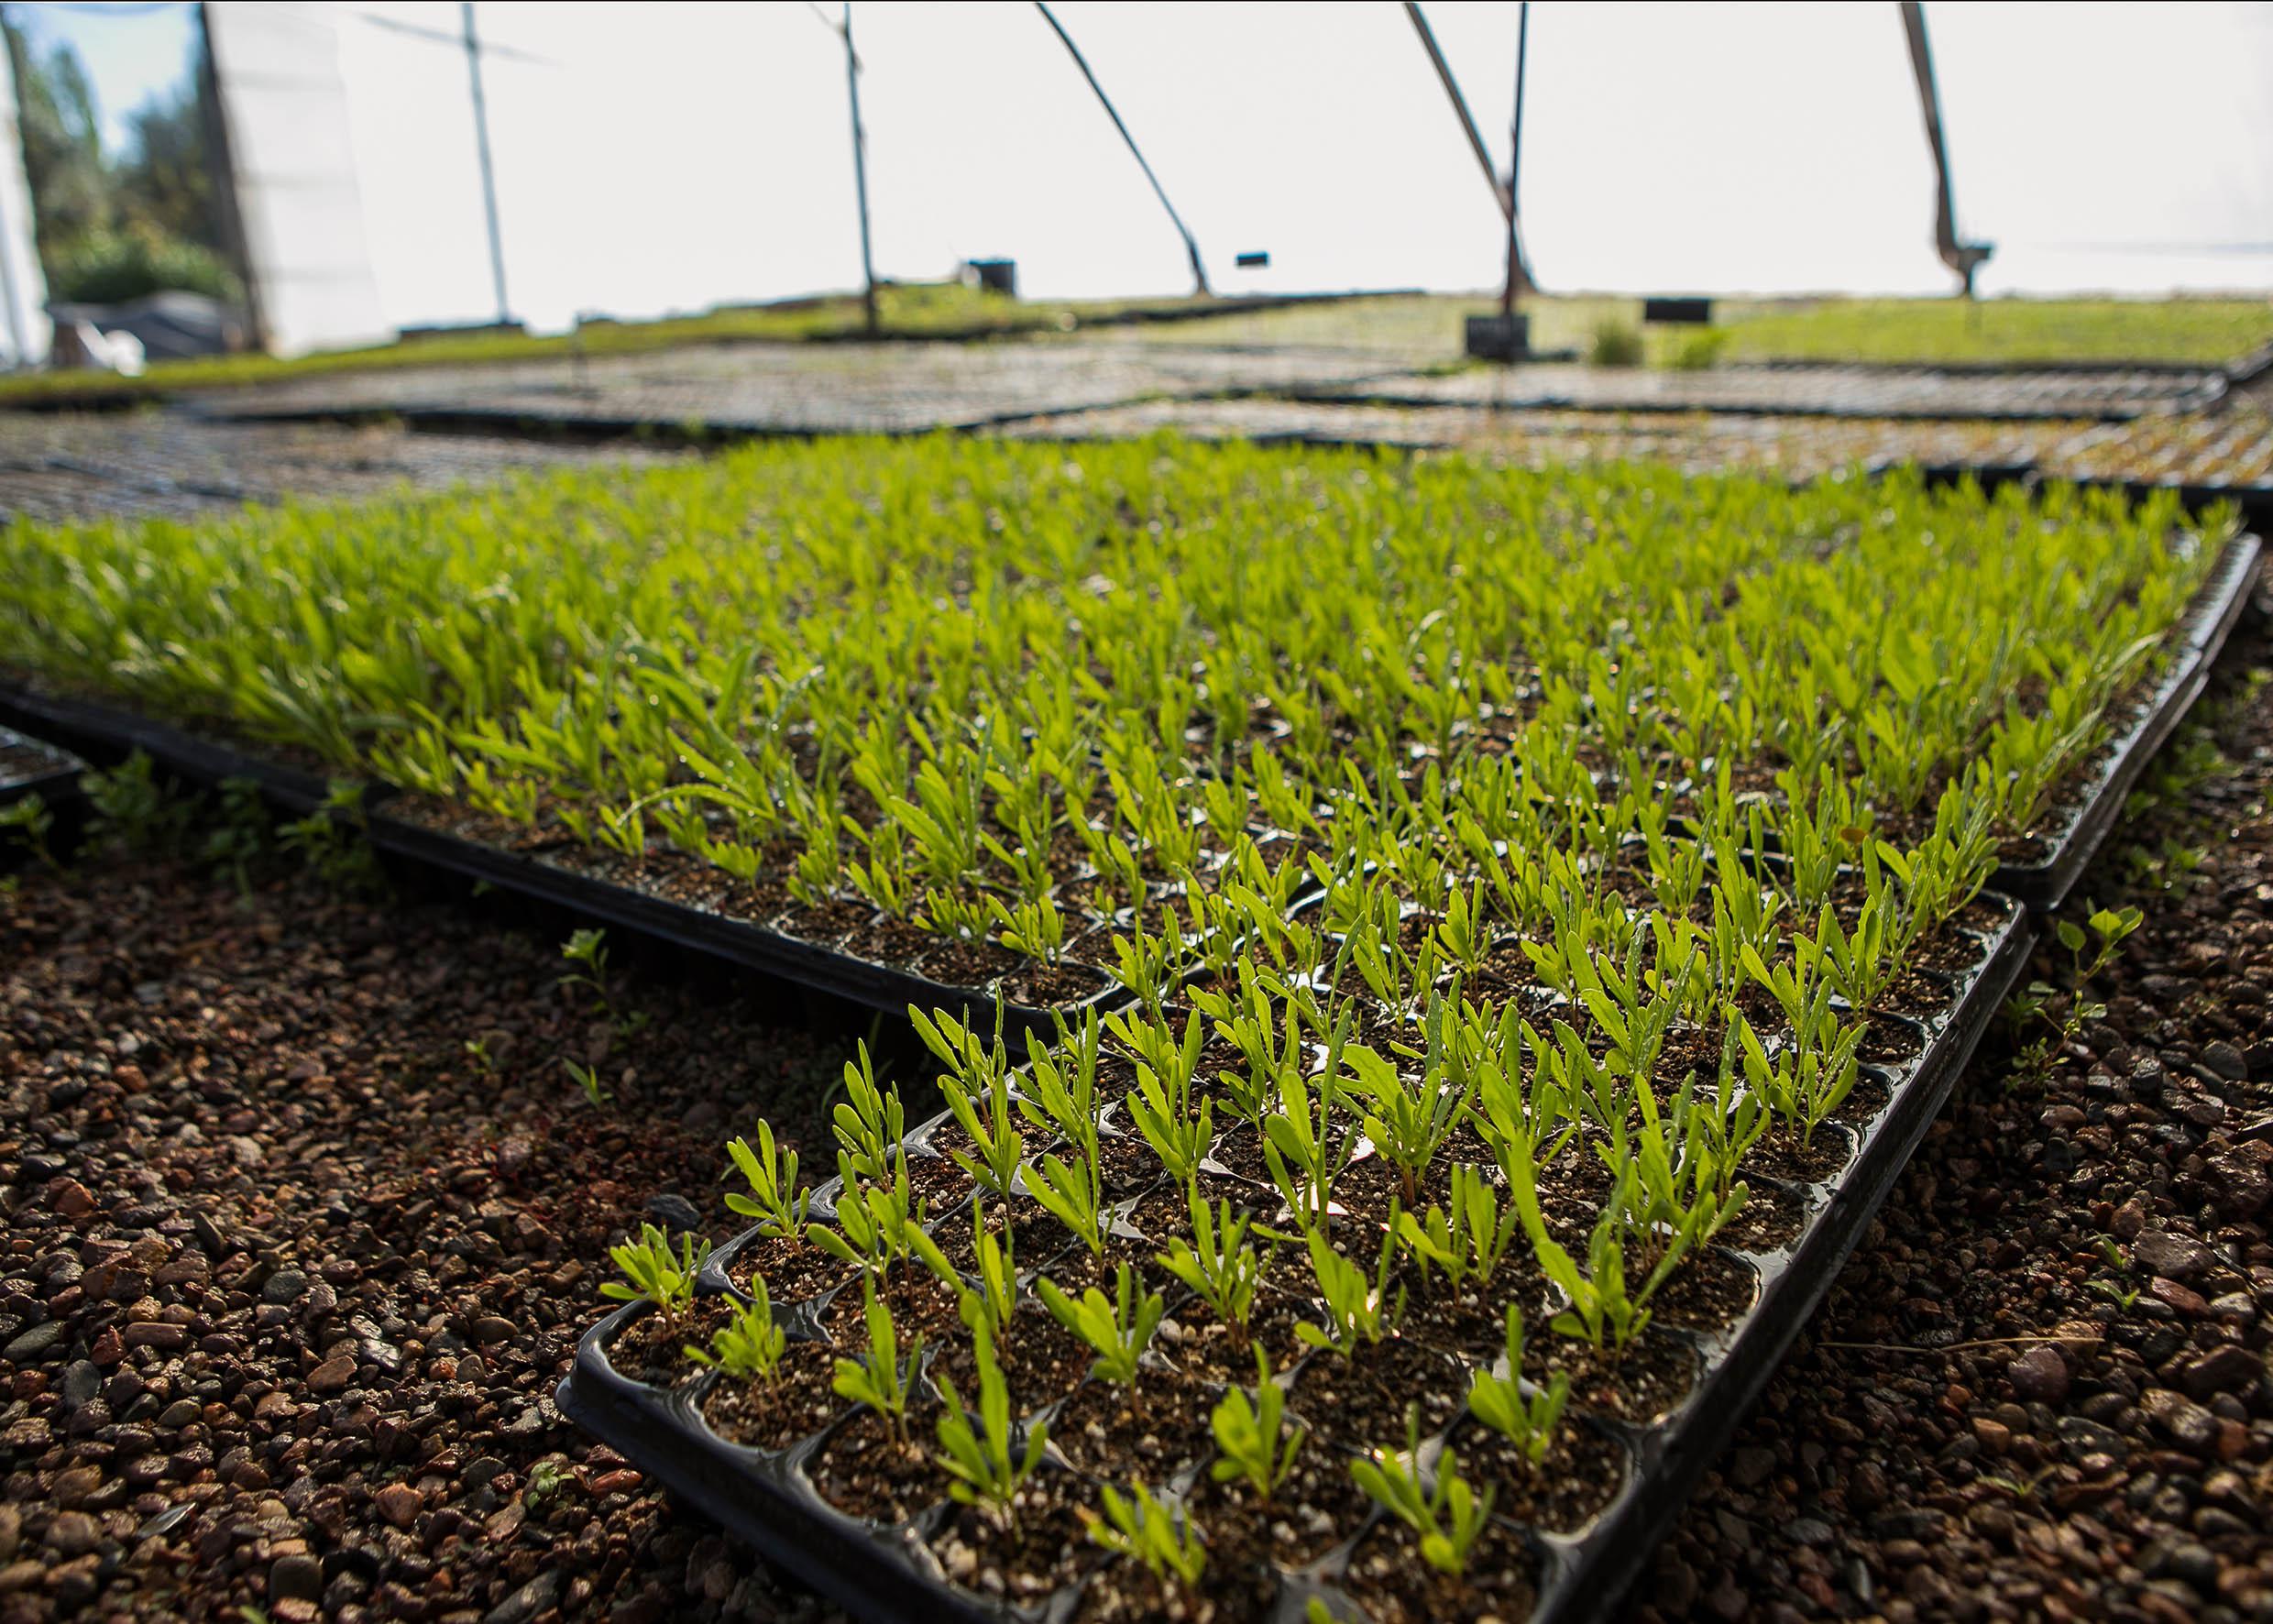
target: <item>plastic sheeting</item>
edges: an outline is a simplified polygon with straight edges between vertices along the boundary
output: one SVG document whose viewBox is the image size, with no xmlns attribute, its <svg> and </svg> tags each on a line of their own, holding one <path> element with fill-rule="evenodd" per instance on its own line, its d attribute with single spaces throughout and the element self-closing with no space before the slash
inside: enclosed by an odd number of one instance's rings
<svg viewBox="0 0 2273 1624">
<path fill-rule="evenodd" d="M 0 49 L 0 367 L 35 364 L 46 357 L 52 332 L 44 310 L 47 288 L 35 247 L 33 216 L 18 134 L 13 75 L 7 71 L 6 53 Z"/>
<path fill-rule="evenodd" d="M 381 308 L 366 233 L 365 214 L 339 58 L 338 11 L 330 5 L 213 0 L 205 11 L 259 318 L 269 349 L 285 356 L 389 339 L 395 332 Z"/>
</svg>

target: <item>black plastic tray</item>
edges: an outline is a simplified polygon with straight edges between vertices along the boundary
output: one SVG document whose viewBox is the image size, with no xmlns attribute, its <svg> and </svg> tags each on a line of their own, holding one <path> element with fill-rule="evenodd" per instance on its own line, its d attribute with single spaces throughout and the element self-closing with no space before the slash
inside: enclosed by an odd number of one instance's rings
<svg viewBox="0 0 2273 1624">
<path fill-rule="evenodd" d="M 0 807 L 5 807 L 37 794 L 50 808 L 77 798 L 80 792 L 79 778 L 86 764 L 70 752 L 39 739 L 0 727 Z M 27 761 L 12 768 L 5 763 L 5 758 L 20 751 L 27 757 L 46 758 Z"/>
<path fill-rule="evenodd" d="M 441 832 L 387 815 L 383 799 L 367 817 L 368 837 L 380 849 L 444 871 L 558 905 L 623 928 L 903 1017 L 909 1005 L 966 1012 L 994 1006 L 988 991 L 938 982 L 916 972 L 854 957 L 760 925 L 658 897 L 544 861 Z M 1051 1033 L 1050 1009 L 1005 1002 L 1005 1031 Z M 1069 1018 L 1090 1007 L 1115 1008 L 1130 995 L 1109 979 L 1098 992 L 1055 1008 Z"/>
<path fill-rule="evenodd" d="M 2001 913 L 1993 927 L 1971 932 L 1981 957 L 1950 980 L 1951 998 L 1941 1015 L 1916 1024 L 1922 1050 L 1900 1068 L 1872 1068 L 1891 1092 L 1879 1114 L 1850 1131 L 1854 1152 L 1835 1183 L 1795 1185 L 1808 1210 L 1803 1231 L 1792 1245 L 1769 1253 L 1736 1252 L 1761 1280 L 1753 1305 L 1731 1329 L 1709 1336 L 1670 1331 L 1697 1355 L 1701 1374 L 1687 1398 L 1653 1426 L 1575 1416 L 1565 1424 L 1596 1427 L 1625 1451 L 1626 1480 L 1610 1505 L 1576 1535 L 1522 1530 L 1541 1579 L 1534 1624 L 1587 1624 L 1609 1618 L 1706 1468 L 1822 1298 L 2025 968 L 2035 931 L 2026 913 L 2004 898 L 1990 899 Z M 843 1419 L 780 1452 L 763 1453 L 724 1442 L 700 1419 L 699 1405 L 716 1378 L 705 1373 L 660 1388 L 618 1371 L 607 1348 L 646 1308 L 639 1303 L 612 1312 L 586 1333 L 555 1398 L 564 1413 L 763 1554 L 865 1619 L 999 1619 L 1009 1609 L 943 1579 L 917 1538 L 940 1509 L 890 1528 L 858 1521 L 826 1505 L 799 1468 Z M 1279 1624 L 1301 1619 L 1306 1599 L 1322 1595 L 1356 1613 L 1334 1590 L 1339 1566 L 1379 1514 L 1375 1512 L 1319 1564 L 1279 1576 Z M 748 1230 L 715 1253 L 697 1288 L 707 1296 L 731 1291 L 726 1265 L 755 1234 Z M 1079 1579 L 1016 1616 L 1054 1619 L 1071 1610 Z M 814 1204 L 821 1212 L 833 1186 L 822 1186 Z"/>
<path fill-rule="evenodd" d="M 2061 826 L 2049 839 L 2050 853 L 2036 863 L 2001 865 L 1989 883 L 2039 912 L 2059 908 L 2105 841 L 2146 766 L 2166 742 L 2208 683 L 2211 671 L 2247 605 L 2261 561 L 2263 544 L 2256 535 L 2244 535 L 2228 543 L 2177 632 L 2178 653 L 2127 726 L 2093 763 L 2088 790 L 2063 808 Z"/>
<path fill-rule="evenodd" d="M 422 865 L 550 904 L 597 921 L 901 1017 L 911 1004 L 972 1014 L 994 1007 L 990 991 L 938 982 L 913 972 L 844 954 L 759 925 L 652 895 L 544 861 L 441 832 L 387 814 L 390 790 L 376 784 L 367 790 L 364 832 L 378 849 Z M 102 757 L 123 756 L 139 749 L 172 774 L 210 785 L 233 777 L 255 781 L 272 801 L 302 814 L 326 804 L 329 780 L 104 704 L 44 695 L 13 684 L 0 684 L 0 721 L 37 730 Z M 1005 1037 L 1015 1039 L 1054 1030 L 1050 1009 L 1006 1002 Z M 1093 1006 L 1110 1008 L 1127 999 L 1126 991 L 1109 980 L 1096 993 L 1055 1007 L 1069 1017 Z"/>
</svg>

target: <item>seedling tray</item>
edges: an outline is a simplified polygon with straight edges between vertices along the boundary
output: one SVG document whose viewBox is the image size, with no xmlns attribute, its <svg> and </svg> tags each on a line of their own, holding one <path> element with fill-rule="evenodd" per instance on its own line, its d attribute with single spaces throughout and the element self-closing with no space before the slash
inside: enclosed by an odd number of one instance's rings
<svg viewBox="0 0 2273 1624">
<path fill-rule="evenodd" d="M 368 836 L 378 848 L 431 867 L 554 904 L 619 927 L 902 1017 L 910 1005 L 963 1011 L 993 1004 L 987 989 L 954 985 L 806 941 L 780 930 L 664 898 L 576 871 L 538 855 L 511 851 L 446 833 L 390 815 L 382 797 L 367 818 Z M 1005 1000 L 1005 1034 L 1052 1031 L 1051 1008 Z M 1097 991 L 1082 999 L 1054 1006 L 1058 1013 L 1073 1017 L 1089 1007 L 1112 1008 L 1127 998 L 1125 989 L 1107 980 Z"/>
<path fill-rule="evenodd" d="M 373 784 L 366 791 L 364 829 L 374 847 L 417 865 L 481 883 L 638 934 L 898 1016 L 912 1004 L 953 1011 L 993 1010 L 988 989 L 952 985 L 799 939 L 792 935 L 586 874 L 536 853 L 515 852 L 441 831 L 388 811 L 396 797 L 390 786 Z M 326 804 L 329 781 L 173 726 L 98 703 L 51 696 L 7 683 L 0 686 L 0 719 L 70 741 L 101 758 L 121 758 L 137 750 L 179 777 L 209 785 L 235 778 L 255 781 L 272 801 L 302 815 Z M 1053 1030 L 1052 1007 L 1005 1002 L 1005 1037 Z M 1055 1006 L 1057 1013 L 1074 1017 L 1089 1007 L 1112 1008 L 1127 994 L 1109 980 L 1093 994 Z"/>
<path fill-rule="evenodd" d="M 2213 667 L 2246 607 L 2261 564 L 2262 543 L 2256 535 L 2244 535 L 2228 543 L 2189 612 L 2172 631 L 2173 659 L 2151 689 L 2140 697 L 2129 723 L 2089 767 L 2083 787 L 2055 811 L 2053 826 L 2042 832 L 2048 853 L 2036 862 L 2001 865 L 1990 883 L 2040 913 L 2059 907 L 2107 839 L 2142 774 L 2206 686 Z"/>
<path fill-rule="evenodd" d="M 1876 1114 L 1850 1118 L 1852 1151 L 1843 1170 L 1823 1182 L 1783 1183 L 1806 1212 L 1798 1236 L 1772 1252 L 1721 1250 L 1758 1274 L 1753 1303 L 1727 1330 L 1709 1334 L 1672 1332 L 1699 1364 L 1697 1385 L 1667 1413 L 1647 1425 L 1574 1412 L 1565 1422 L 1607 1438 L 1625 1462 L 1623 1487 L 1590 1523 L 1567 1535 L 1503 1521 L 1536 1565 L 1538 1624 L 1586 1624 L 1609 1618 L 1697 1480 L 1824 1295 L 2023 971 L 2035 931 L 2026 913 L 2005 898 L 1983 896 L 1984 925 L 1962 932 L 1976 952 L 1970 964 L 1939 979 L 1949 993 L 1941 1012 L 1914 1025 L 1922 1048 L 1900 1067 L 1870 1069 L 1888 1092 Z M 928 1544 L 951 1509 L 944 1502 L 893 1524 L 861 1521 L 827 1503 L 806 1470 L 835 1433 L 859 1413 L 848 1407 L 785 1449 L 761 1451 L 728 1442 L 703 1417 L 717 1378 L 705 1372 L 657 1386 L 617 1367 L 609 1350 L 648 1309 L 637 1303 L 610 1314 L 587 1333 L 556 1397 L 562 1411 L 747 1543 L 862 1618 L 883 1619 L 1067 1619 L 1103 1556 L 1055 1590 L 1013 1606 L 950 1582 Z M 1335 1583 L 1381 1512 L 1362 1516 L 1327 1555 L 1298 1570 L 1272 1569 L 1273 1598 L 1261 1616 L 1293 1624 L 1314 1597 L 1339 1617 L 1365 1616 Z M 761 1239 L 751 1230 L 714 1252 L 698 1282 L 697 1305 L 735 1294 L 730 1273 L 736 1256 Z M 814 1337 L 823 1294 L 796 1305 L 777 1292 L 774 1310 L 796 1337 Z M 910 1157 L 926 1156 L 937 1119 L 910 1134 Z M 1462 1442 L 1457 1416 L 1423 1446 Z M 829 1212 L 833 1182 L 816 1191 L 815 1215 Z M 1168 1485 L 1171 1494 L 1202 1475 L 1196 1468 Z"/>
<path fill-rule="evenodd" d="M 78 796 L 79 776 L 85 764 L 75 756 L 37 739 L 0 727 L 0 807 L 7 806 L 37 794 L 50 808 Z"/>
</svg>

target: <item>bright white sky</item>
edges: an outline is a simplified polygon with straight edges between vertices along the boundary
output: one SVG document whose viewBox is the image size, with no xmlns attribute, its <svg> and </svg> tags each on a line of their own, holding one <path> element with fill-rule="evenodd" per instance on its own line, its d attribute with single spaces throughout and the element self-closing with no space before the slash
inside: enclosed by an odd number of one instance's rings
<svg viewBox="0 0 2273 1624">
<path fill-rule="evenodd" d="M 1551 289 L 1941 292 L 1949 280 L 1930 252 L 1932 177 L 1894 5 L 1607 5 L 1546 0 L 1533 6 L 1522 192 L 1533 268 Z M 491 59 L 487 71 L 514 313 L 555 327 L 584 309 L 637 315 L 853 285 L 859 277 L 842 52 L 834 33 L 808 5 L 545 4 L 488 0 L 477 11 L 484 37 L 547 60 Z M 1503 262 L 1499 215 L 1400 7 L 1388 0 L 1268 4 L 1064 0 L 1058 8 L 1196 233 L 1218 290 L 1489 286 Z M 2273 289 L 2273 4 L 2004 5 L 1944 0 L 1928 5 L 1963 233 L 1997 242 L 1984 291 Z M 939 277 L 964 257 L 1013 256 L 1030 295 L 1176 293 L 1189 285 L 1180 243 L 1055 38 L 1025 3 L 857 3 L 877 268 L 885 275 Z M 335 8 L 380 302 L 393 323 L 487 317 L 491 304 L 463 53 L 372 22 L 375 16 L 450 33 L 459 8 L 442 0 L 358 0 Z M 115 122 L 181 61 L 188 11 L 111 15 L 19 5 L 41 34 L 79 41 Z M 1506 161 L 1517 8 L 1512 0 L 1434 0 L 1426 8 L 1500 165 Z M 1268 249 L 1268 272 L 1235 271 L 1235 253 Z"/>
</svg>

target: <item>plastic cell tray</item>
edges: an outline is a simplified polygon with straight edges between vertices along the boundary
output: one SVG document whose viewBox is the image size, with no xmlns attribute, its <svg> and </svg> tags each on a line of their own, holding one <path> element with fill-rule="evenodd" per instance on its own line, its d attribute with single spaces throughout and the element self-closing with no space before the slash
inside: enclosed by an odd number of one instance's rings
<svg viewBox="0 0 2273 1624">
<path fill-rule="evenodd" d="M 1869 1067 L 1886 1100 L 1869 1118 L 1836 1130 L 1850 1147 L 1843 1169 L 1821 1182 L 1785 1183 L 1806 1214 L 1796 1239 L 1771 1252 L 1726 1252 L 1758 1278 L 1752 1303 L 1728 1329 L 1711 1334 L 1669 1332 L 1695 1355 L 1697 1384 L 1670 1412 L 1646 1424 L 1573 1412 L 1565 1422 L 1607 1433 L 1625 1463 L 1624 1485 L 1587 1526 L 1567 1534 L 1511 1524 L 1536 1566 L 1539 1624 L 1578 1624 L 1609 1618 L 1706 1468 L 1826 1292 L 2024 970 L 2034 930 L 2018 905 L 1983 894 L 1982 924 L 1960 929 L 1971 958 L 1951 973 L 1927 972 L 1947 987 L 1947 1003 L 1922 1020 L 1885 1016 L 1913 1028 L 1919 1051 L 1896 1067 Z M 811 1434 L 770 1451 L 733 1443 L 710 1428 L 702 1408 L 719 1378 L 705 1371 L 660 1387 L 634 1377 L 610 1361 L 610 1344 L 647 1310 L 635 1304 L 609 1314 L 586 1334 L 556 1399 L 564 1413 L 769 1559 L 866 1619 L 1001 1619 L 1005 1604 L 950 1582 L 925 1541 L 951 1511 L 945 1502 L 892 1524 L 866 1523 L 830 1506 L 815 1487 L 806 1466 L 851 1415 L 850 1406 Z M 1336 1586 L 1351 1553 L 1381 1513 L 1370 1513 L 1326 1556 L 1299 1570 L 1272 1570 L 1274 1601 L 1264 1616 L 1290 1624 L 1319 1597 L 1339 1616 L 1363 1616 Z M 733 1262 L 758 1236 L 751 1230 L 721 1245 L 702 1272 L 699 1300 L 734 1294 Z M 1079 1601 L 1079 1578 L 1012 1615 L 1053 1620 L 1069 1615 Z M 811 1335 L 813 1307 L 775 1297 L 775 1313 Z M 830 1212 L 834 1181 L 816 1191 L 816 1214 Z M 1459 1441 L 1459 1418 L 1427 1443 Z M 1197 1468 L 1168 1485 L 1171 1494 L 1204 1474 Z M 941 1118 L 910 1134 L 917 1151 Z M 960 1206 L 940 1225 L 968 1221 Z"/>
</svg>

